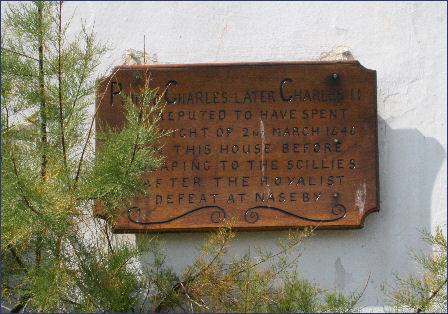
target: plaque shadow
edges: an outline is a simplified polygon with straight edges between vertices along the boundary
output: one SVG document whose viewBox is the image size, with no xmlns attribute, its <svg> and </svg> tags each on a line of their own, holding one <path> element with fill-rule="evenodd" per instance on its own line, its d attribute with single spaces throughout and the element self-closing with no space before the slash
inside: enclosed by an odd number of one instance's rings
<svg viewBox="0 0 448 314">
<path fill-rule="evenodd" d="M 395 129 L 379 116 L 378 121 L 380 200 L 380 210 L 366 217 L 364 229 L 348 230 L 318 230 L 311 238 L 306 240 L 302 247 L 303 252 L 297 264 L 297 271 L 308 279 L 316 282 L 322 287 L 328 289 L 337 289 L 348 293 L 363 288 L 370 275 L 369 283 L 359 305 L 369 307 L 382 307 L 384 303 L 384 296 L 381 291 L 382 284 L 393 282 L 393 272 L 405 274 L 415 270 L 415 263 L 409 258 L 409 250 L 414 249 L 428 249 L 420 239 L 420 229 L 431 229 L 431 202 L 434 184 L 439 171 L 446 157 L 446 153 L 442 145 L 434 138 L 426 137 L 416 129 Z M 157 235 L 164 245 L 167 265 L 178 273 L 194 260 L 200 246 L 210 233 L 195 232 L 193 233 L 167 233 Z M 250 231 L 238 233 L 237 239 L 233 241 L 228 257 L 241 256 L 250 248 L 260 247 L 277 250 L 276 244 L 278 239 L 287 235 L 287 231 Z M 136 244 L 141 251 L 147 251 L 147 243 L 155 234 L 136 234 Z M 152 260 L 148 253 L 141 258 L 142 266 Z M 298 254 L 291 253 L 291 257 Z"/>
</svg>

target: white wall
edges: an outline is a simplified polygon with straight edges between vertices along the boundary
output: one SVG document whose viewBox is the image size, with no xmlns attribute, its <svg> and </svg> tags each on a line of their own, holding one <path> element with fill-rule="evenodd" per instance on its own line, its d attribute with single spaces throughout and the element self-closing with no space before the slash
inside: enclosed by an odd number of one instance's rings
<svg viewBox="0 0 448 314">
<path fill-rule="evenodd" d="M 328 288 L 340 288 L 349 291 L 362 288 L 370 273 L 371 279 L 361 304 L 370 307 L 382 307 L 383 299 L 379 287 L 395 271 L 402 273 L 410 272 L 416 266 L 408 258 L 408 249 L 420 246 L 418 228 L 432 228 L 436 225 L 446 226 L 446 161 L 447 143 L 446 139 L 447 63 L 446 3 L 379 2 L 375 3 L 285 2 L 279 3 L 259 2 L 65 2 L 66 14 L 77 13 L 73 21 L 75 27 L 80 28 L 79 18 L 85 18 L 87 25 L 94 26 L 99 38 L 108 42 L 113 49 L 107 56 L 102 67 L 103 72 L 120 63 L 124 49 L 143 49 L 143 34 L 147 37 L 146 46 L 150 54 L 156 55 L 159 63 L 178 63 L 316 60 L 322 53 L 341 45 L 349 47 L 352 53 L 365 67 L 377 70 L 378 80 L 378 93 L 381 211 L 368 216 L 365 228 L 360 230 L 320 231 L 306 244 L 299 268 L 305 276 Z M 170 264 L 179 271 L 195 257 L 195 249 L 207 234 L 164 234 Z M 240 234 L 233 251 L 239 255 L 250 246 L 273 246 L 281 232 L 250 232 Z"/>
</svg>

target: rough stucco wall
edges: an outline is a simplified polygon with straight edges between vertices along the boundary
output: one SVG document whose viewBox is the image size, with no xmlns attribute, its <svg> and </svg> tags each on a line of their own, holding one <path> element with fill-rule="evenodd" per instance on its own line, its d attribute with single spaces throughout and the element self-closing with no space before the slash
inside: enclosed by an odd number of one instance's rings
<svg viewBox="0 0 448 314">
<path fill-rule="evenodd" d="M 224 2 L 220 3 L 180 2 L 66 2 L 66 15 L 77 14 L 73 21 L 75 27 L 80 28 L 79 18 L 85 19 L 87 25 L 94 26 L 99 38 L 110 43 L 113 49 L 105 58 L 102 70 L 104 74 L 112 66 L 121 63 L 123 51 L 130 48 L 142 50 L 145 34 L 147 51 L 161 63 L 178 63 L 315 60 L 323 53 L 341 45 L 350 48 L 352 53 L 365 67 L 378 71 L 378 95 L 381 209 L 366 219 L 366 228 L 359 230 L 320 231 L 306 243 L 298 268 L 305 276 L 327 288 L 337 288 L 349 291 L 363 287 L 370 273 L 371 277 L 362 304 L 371 308 L 383 306 L 383 299 L 379 287 L 387 279 L 391 280 L 391 272 L 407 273 L 416 266 L 407 258 L 409 249 L 420 245 L 418 228 L 432 228 L 436 225 L 446 226 L 446 122 L 447 80 L 446 3 L 368 3 L 292 2 L 288 3 Z M 194 258 L 197 247 L 206 234 L 164 234 L 169 262 L 178 272 Z M 252 232 L 240 234 L 232 249 L 235 254 L 241 254 L 250 246 L 272 247 L 282 232 Z M 142 235 L 135 240 L 141 244 Z"/>
</svg>

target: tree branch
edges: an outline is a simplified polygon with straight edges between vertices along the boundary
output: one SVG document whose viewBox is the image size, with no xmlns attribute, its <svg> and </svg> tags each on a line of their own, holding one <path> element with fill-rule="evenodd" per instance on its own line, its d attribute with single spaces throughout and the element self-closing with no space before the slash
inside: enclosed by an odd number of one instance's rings
<svg viewBox="0 0 448 314">
<path fill-rule="evenodd" d="M 117 69 L 110 77 L 109 82 L 108 80 L 107 85 L 100 99 L 98 100 L 99 102 L 91 121 L 86 139 L 85 143 L 82 150 L 80 158 L 78 163 L 77 170 L 75 178 L 75 184 L 77 183 L 79 179 L 83 161 L 84 161 L 84 157 L 87 147 L 88 143 L 89 143 L 93 128 L 94 124 L 99 108 L 101 107 L 102 101 L 106 93 L 107 89 L 107 88 L 110 84 L 112 80 L 112 79 L 118 71 Z"/>
<path fill-rule="evenodd" d="M 58 89 L 59 111 L 59 118 L 61 137 L 61 143 L 63 156 L 64 166 L 67 167 L 67 158 L 65 141 L 64 128 L 63 104 L 62 97 L 62 60 L 61 51 L 62 29 L 62 1 L 59 1 L 59 8 L 58 43 Z"/>
<path fill-rule="evenodd" d="M 190 300 L 190 303 L 193 303 L 202 308 L 206 308 L 204 309 L 210 310 L 210 308 L 204 304 L 201 304 L 199 303 L 190 296 L 187 290 L 183 284 L 184 283 L 180 283 L 182 290 L 182 291 L 186 297 Z M 191 306 L 192 311 L 193 313 L 193 310 Z"/>
<path fill-rule="evenodd" d="M 184 280 L 178 282 L 172 287 L 172 291 L 177 291 L 182 288 L 185 292 L 185 284 L 191 283 L 193 281 L 199 276 L 209 269 L 223 251 L 227 242 L 228 241 L 224 241 L 220 247 L 218 251 L 207 265 L 203 267 L 195 274 L 190 276 Z M 165 298 L 155 307 L 154 312 L 158 313 L 161 312 L 166 302 L 166 298 Z"/>
<path fill-rule="evenodd" d="M 8 248 L 19 266 L 24 270 L 27 271 L 27 267 L 26 266 L 22 260 L 17 253 L 15 249 L 11 246 L 8 247 Z"/>
<path fill-rule="evenodd" d="M 85 59 L 84 61 L 82 71 L 79 82 L 77 86 L 76 92 L 75 95 L 72 105 L 69 111 L 69 113 L 67 117 L 67 125 L 71 119 L 74 110 L 77 102 L 80 97 L 80 93 L 82 85 L 83 85 L 85 80 L 86 80 L 86 74 L 88 63 Z"/>
<path fill-rule="evenodd" d="M 136 138 L 135 142 L 134 143 L 132 155 L 131 160 L 129 166 L 132 164 L 135 158 L 137 152 L 138 146 L 138 144 L 140 132 L 138 132 Z M 142 106 L 139 113 L 138 121 L 138 125 L 140 125 L 142 119 L 143 113 L 143 106 Z"/>
<path fill-rule="evenodd" d="M 248 266 L 248 268 L 241 270 L 234 275 L 236 276 L 244 272 L 245 271 L 255 267 L 270 260 L 287 252 L 302 242 L 303 238 L 300 238 L 291 245 L 281 250 L 274 254 L 269 256 L 266 258 L 262 259 L 258 262 L 252 264 Z M 311 229 L 311 233 L 312 232 L 318 227 L 313 227 L 315 228 Z"/>
<path fill-rule="evenodd" d="M 38 35 L 39 71 L 38 77 L 39 81 L 40 107 L 41 129 L 41 141 L 43 152 L 42 151 L 41 173 L 41 177 L 45 180 L 46 173 L 47 159 L 46 153 L 47 143 L 47 127 L 46 104 L 45 90 L 44 67 L 44 58 L 43 51 L 44 47 L 43 28 L 43 16 L 42 3 L 36 3 L 38 10 L 38 16 L 37 20 L 38 24 Z"/>
<path fill-rule="evenodd" d="M 109 250 L 111 251 L 109 252 L 115 253 L 113 248 L 112 243 L 108 232 L 108 228 L 107 221 L 104 225 L 104 230 L 106 237 L 107 242 Z"/>
<path fill-rule="evenodd" d="M 362 290 L 352 303 L 349 309 L 346 310 L 345 313 L 349 313 L 352 312 L 353 309 L 356 304 L 358 304 L 359 301 L 364 294 L 367 288 L 369 281 L 370 281 L 371 273 L 369 273 L 369 275 L 364 286 Z"/>
<path fill-rule="evenodd" d="M 443 283 L 435 290 L 431 292 L 430 296 L 423 302 L 424 306 L 422 306 L 416 309 L 416 313 L 421 313 L 425 308 L 431 301 L 440 291 L 447 283 L 448 278 L 447 280 L 446 278 Z"/>
<path fill-rule="evenodd" d="M 132 164 L 135 158 L 137 151 L 140 132 L 138 132 L 136 138 L 133 148 L 132 156 L 131 158 L 130 165 Z M 142 100 L 141 107 L 139 113 L 138 120 L 137 124 L 140 126 L 141 122 L 142 124 L 144 105 L 145 105 Z M 143 92 L 146 96 L 147 91 L 149 87 L 149 77 L 148 75 L 145 81 L 144 90 Z"/>
<path fill-rule="evenodd" d="M 20 178 L 16 162 L 14 156 L 15 155 L 11 155 L 11 160 L 13 165 L 13 169 L 16 177 L 17 178 L 17 182 L 22 198 L 24 201 L 27 207 L 33 212 L 38 215 L 42 215 L 41 212 L 34 208 L 31 203 L 26 196 L 24 190 L 20 181 Z"/>
<path fill-rule="evenodd" d="M 39 62 L 39 59 L 35 58 L 20 52 L 18 52 L 14 50 L 9 48 L 1 47 L 1 49 L 7 52 L 8 52 L 21 56 L 28 58 L 35 61 Z"/>
<path fill-rule="evenodd" d="M 24 296 L 23 296 L 19 302 L 19 303 L 14 306 L 11 310 L 11 313 L 17 313 L 21 311 L 26 305 L 31 298 L 32 297 L 28 294 Z"/>
<path fill-rule="evenodd" d="M 37 18 L 38 30 L 38 43 L 39 65 L 38 79 L 39 81 L 40 106 L 41 130 L 42 159 L 41 164 L 41 176 L 43 181 L 46 181 L 46 173 L 48 160 L 47 159 L 47 147 L 48 143 L 47 126 L 47 115 L 45 87 L 44 59 L 44 46 L 43 11 L 43 2 L 36 2 L 38 14 Z M 35 261 L 37 266 L 39 267 L 41 260 L 41 248 L 40 244 L 41 240 L 41 235 L 37 234 L 37 241 L 35 253 Z"/>
</svg>

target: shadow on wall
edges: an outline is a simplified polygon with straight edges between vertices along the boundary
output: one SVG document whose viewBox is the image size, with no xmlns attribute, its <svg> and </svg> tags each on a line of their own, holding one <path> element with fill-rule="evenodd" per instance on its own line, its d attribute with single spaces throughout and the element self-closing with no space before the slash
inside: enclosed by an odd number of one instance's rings
<svg viewBox="0 0 448 314">
<path fill-rule="evenodd" d="M 323 288 L 336 289 L 348 292 L 364 287 L 370 273 L 370 280 L 362 300 L 362 306 L 381 306 L 385 303 L 380 288 L 383 283 L 392 281 L 392 272 L 404 274 L 414 270 L 415 265 L 409 258 L 409 250 L 422 248 L 419 229 L 425 228 L 431 230 L 431 198 L 435 179 L 447 154 L 439 142 L 433 138 L 423 136 L 420 132 L 414 129 L 393 129 L 380 116 L 378 125 L 379 139 L 380 202 L 380 212 L 369 215 L 366 219 L 364 228 L 357 230 L 321 230 L 304 243 L 304 251 L 299 261 L 298 270 L 305 278 L 318 282 Z M 192 262 L 202 241 L 207 238 L 208 233 L 178 233 L 176 234 L 163 234 L 159 237 L 164 243 L 167 256 L 167 262 L 176 272 L 181 272 L 185 266 Z M 276 249 L 276 240 L 286 234 L 284 230 L 264 232 L 241 232 L 233 243 L 229 258 L 243 255 L 249 247 L 259 247 Z M 149 235 L 136 235 L 136 242 L 141 250 L 145 250 L 145 243 Z M 148 255 L 143 262 L 151 261 Z"/>
</svg>

